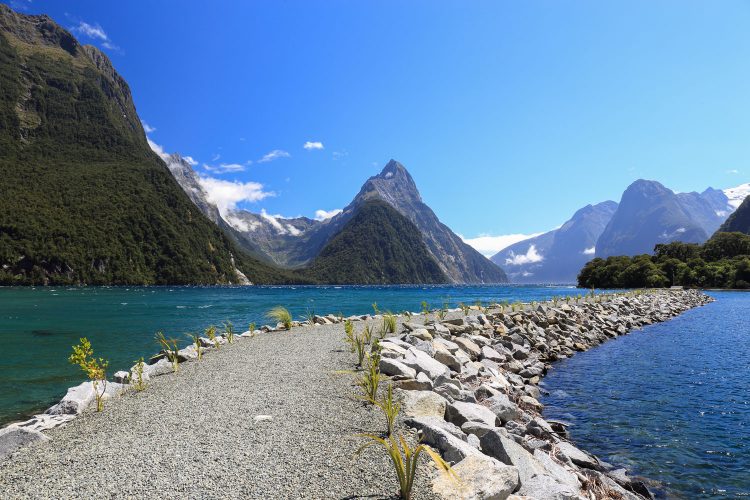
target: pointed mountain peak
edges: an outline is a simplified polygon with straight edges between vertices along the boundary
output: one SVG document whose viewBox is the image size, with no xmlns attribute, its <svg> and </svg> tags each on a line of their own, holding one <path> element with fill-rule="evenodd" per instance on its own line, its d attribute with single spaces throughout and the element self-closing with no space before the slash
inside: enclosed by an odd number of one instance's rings
<svg viewBox="0 0 750 500">
<path fill-rule="evenodd" d="M 411 177 L 405 167 L 399 162 L 393 159 L 391 159 L 385 166 L 381 172 L 377 177 L 388 179 L 391 178 L 403 176 Z"/>
</svg>

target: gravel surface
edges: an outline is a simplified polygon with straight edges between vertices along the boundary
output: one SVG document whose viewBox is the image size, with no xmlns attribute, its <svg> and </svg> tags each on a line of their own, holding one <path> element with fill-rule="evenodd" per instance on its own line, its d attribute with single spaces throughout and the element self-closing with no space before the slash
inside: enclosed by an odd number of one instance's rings
<svg viewBox="0 0 750 500">
<path fill-rule="evenodd" d="M 372 447 L 356 458 L 354 453 L 363 440 L 354 435 L 360 432 L 383 432 L 385 424 L 381 411 L 356 400 L 353 370 L 355 358 L 343 344 L 343 325 L 295 328 L 290 332 L 273 332 L 242 339 L 207 354 L 202 361 L 182 364 L 178 373 L 158 377 L 141 393 L 130 392 L 109 402 L 103 413 L 87 412 L 68 425 L 48 432 L 52 440 L 25 447 L 0 465 L 0 498 L 321 498 L 393 498 L 399 489 L 395 474 L 384 449 Z M 429 479 L 435 472 L 424 456 L 415 487 L 416 498 L 432 498 Z M 258 415 L 270 415 L 272 420 L 254 421 Z"/>
</svg>

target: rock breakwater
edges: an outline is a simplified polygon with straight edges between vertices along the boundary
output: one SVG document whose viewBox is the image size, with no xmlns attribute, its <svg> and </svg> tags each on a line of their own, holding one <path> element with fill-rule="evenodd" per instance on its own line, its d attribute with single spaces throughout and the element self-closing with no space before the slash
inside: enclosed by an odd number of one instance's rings
<svg viewBox="0 0 750 500">
<path fill-rule="evenodd" d="M 583 300 L 502 307 L 477 314 L 453 315 L 449 318 L 405 322 L 403 334 L 381 340 L 381 372 L 391 376 L 402 397 L 405 423 L 417 429 L 426 443 L 438 449 L 463 479 L 458 483 L 439 479 L 434 482 L 434 492 L 445 498 L 511 498 L 516 496 L 541 499 L 619 498 L 635 499 L 652 497 L 645 484 L 578 448 L 568 440 L 565 425 L 542 418 L 539 383 L 554 361 L 568 357 L 643 326 L 667 320 L 691 308 L 703 305 L 714 300 L 699 291 L 662 290 L 589 297 Z"/>
</svg>

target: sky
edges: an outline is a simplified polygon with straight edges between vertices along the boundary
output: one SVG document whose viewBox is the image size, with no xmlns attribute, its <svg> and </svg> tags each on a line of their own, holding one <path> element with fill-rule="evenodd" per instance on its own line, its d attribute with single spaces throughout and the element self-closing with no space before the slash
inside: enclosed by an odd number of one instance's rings
<svg viewBox="0 0 750 500">
<path fill-rule="evenodd" d="M 197 171 L 225 206 L 288 216 L 324 217 L 349 203 L 367 178 L 378 173 L 391 157 L 403 163 L 413 176 L 424 199 L 441 220 L 487 255 L 527 235 L 558 227 L 580 207 L 609 199 L 618 201 L 625 188 L 637 178 L 655 179 L 677 192 L 730 187 L 750 181 L 750 3 L 743 1 L 470 1 L 211 1 L 131 1 L 127 2 L 14 0 L 5 2 L 24 13 L 46 13 L 84 42 L 102 48 L 130 85 L 139 115 L 154 146 L 190 157 Z"/>
</svg>

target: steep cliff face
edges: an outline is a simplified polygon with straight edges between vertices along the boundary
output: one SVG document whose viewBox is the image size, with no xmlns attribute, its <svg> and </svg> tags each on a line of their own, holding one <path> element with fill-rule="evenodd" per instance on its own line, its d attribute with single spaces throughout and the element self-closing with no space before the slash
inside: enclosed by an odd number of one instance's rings
<svg viewBox="0 0 750 500">
<path fill-rule="evenodd" d="M 503 250 L 491 258 L 494 262 L 501 266 L 513 282 L 524 283 L 574 283 L 578 273 L 583 265 L 594 257 L 596 242 L 617 209 L 617 202 L 607 201 L 594 205 L 588 205 L 579 210 L 559 228 L 536 237 L 519 242 Z"/>
<path fill-rule="evenodd" d="M 239 254 L 224 234 L 201 213 L 179 187 L 161 159 L 150 150 L 127 83 L 117 74 L 107 56 L 96 48 L 80 45 L 73 36 L 46 16 L 23 16 L 0 4 L 0 179 L 0 284 L 61 283 L 124 284 L 236 283 L 243 280 L 234 263 L 253 281 L 279 278 L 275 271 Z"/>
</svg>

